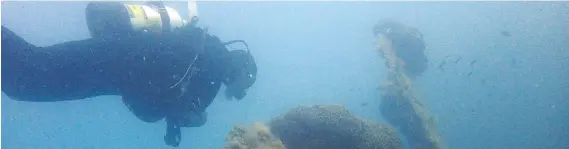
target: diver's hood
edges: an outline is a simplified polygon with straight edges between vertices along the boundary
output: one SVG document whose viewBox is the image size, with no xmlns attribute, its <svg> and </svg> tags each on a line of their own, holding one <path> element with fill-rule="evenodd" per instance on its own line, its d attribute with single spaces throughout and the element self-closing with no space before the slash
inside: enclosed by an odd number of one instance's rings
<svg viewBox="0 0 569 149">
<path fill-rule="evenodd" d="M 243 50 L 234 50 L 230 51 L 229 56 L 230 60 L 228 65 L 229 69 L 227 74 L 227 78 L 224 81 L 226 87 L 225 94 L 228 99 L 232 99 L 235 98 L 239 100 L 243 99 L 246 95 L 249 88 L 255 83 L 257 74 L 257 67 L 254 59 L 250 52 L 246 43 L 242 41 L 235 41 L 226 43 L 228 44 L 236 42 L 243 42 L 247 48 L 247 51 Z"/>
</svg>

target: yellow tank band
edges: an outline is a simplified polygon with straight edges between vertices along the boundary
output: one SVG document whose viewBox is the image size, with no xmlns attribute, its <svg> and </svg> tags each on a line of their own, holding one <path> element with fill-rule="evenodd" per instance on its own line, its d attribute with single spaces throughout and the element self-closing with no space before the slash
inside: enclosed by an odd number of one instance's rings
<svg viewBox="0 0 569 149">
<path fill-rule="evenodd" d="M 126 6 L 130 13 L 131 18 L 135 18 L 139 19 L 138 18 L 142 19 L 145 18 L 145 13 L 143 8 L 141 7 L 143 6 L 137 5 L 126 5 Z"/>
</svg>

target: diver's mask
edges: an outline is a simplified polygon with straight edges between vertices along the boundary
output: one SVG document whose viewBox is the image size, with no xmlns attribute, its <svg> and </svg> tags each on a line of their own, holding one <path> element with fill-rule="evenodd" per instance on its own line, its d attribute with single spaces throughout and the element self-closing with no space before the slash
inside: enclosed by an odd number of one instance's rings
<svg viewBox="0 0 569 149">
<path fill-rule="evenodd" d="M 236 41 L 232 41 L 224 44 L 231 44 L 237 42 L 241 42 L 246 45 L 247 51 L 241 50 L 234 50 L 230 51 L 229 57 L 230 59 L 229 68 L 226 79 L 225 78 L 224 82 L 226 86 L 225 95 L 229 100 L 235 98 L 239 100 L 243 99 L 246 95 L 249 88 L 255 83 L 257 75 L 257 67 L 253 57 L 246 43 L 240 40 Z"/>
</svg>

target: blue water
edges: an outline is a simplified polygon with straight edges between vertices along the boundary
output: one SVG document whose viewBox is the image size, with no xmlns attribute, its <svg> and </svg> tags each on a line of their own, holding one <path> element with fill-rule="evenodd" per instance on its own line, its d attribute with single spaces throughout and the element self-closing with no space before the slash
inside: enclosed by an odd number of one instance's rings
<svg viewBox="0 0 569 149">
<path fill-rule="evenodd" d="M 471 149 L 538 148 L 542 149 L 569 148 L 569 12 L 569 2 L 199 2 L 200 26 L 207 26 L 212 33 L 220 36 L 222 40 L 241 39 L 248 41 L 259 68 L 258 81 L 243 101 L 226 101 L 222 95 L 208 108 L 209 120 L 204 127 L 183 129 L 183 138 L 180 148 L 205 149 L 221 147 L 228 132 L 233 124 L 250 124 L 256 121 L 265 121 L 299 105 L 328 104 L 342 104 L 361 117 L 384 123 L 378 109 L 380 93 L 377 88 L 384 81 L 386 69 L 381 58 L 375 51 L 372 27 L 379 19 L 392 18 L 419 29 L 424 34 L 430 63 L 429 68 L 415 83 L 426 105 L 437 118 L 440 131 L 449 148 Z M 172 148 L 165 145 L 162 137 L 165 131 L 165 122 L 147 123 L 140 121 L 126 109 L 118 96 L 104 96 L 82 100 L 53 103 L 31 103 L 14 101 L 2 94 L 2 148 Z M 41 46 L 88 38 L 88 32 L 84 18 L 84 12 L 87 2 L 2 2 L 2 24 L 32 43 Z M 166 5 L 176 8 L 185 16 L 186 12 L 185 3 L 168 1 Z M 436 67 L 450 55 L 443 71 Z M 502 36 L 503 31 L 509 32 L 511 36 Z M 456 56 L 461 56 L 461 61 L 454 62 Z"/>
</svg>

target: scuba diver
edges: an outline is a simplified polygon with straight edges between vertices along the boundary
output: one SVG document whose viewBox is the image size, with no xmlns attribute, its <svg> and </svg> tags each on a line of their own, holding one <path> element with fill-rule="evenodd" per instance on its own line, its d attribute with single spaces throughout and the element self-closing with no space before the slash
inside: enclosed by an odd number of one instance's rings
<svg viewBox="0 0 569 149">
<path fill-rule="evenodd" d="M 84 99 L 104 95 L 119 95 L 126 106 L 137 118 L 145 122 L 152 123 L 165 119 L 167 126 L 164 141 L 171 146 L 179 146 L 181 139 L 181 127 L 201 127 L 207 119 L 205 110 L 216 96 L 222 84 L 226 86 L 225 95 L 240 100 L 246 96 L 246 91 L 256 82 L 257 67 L 254 59 L 245 42 L 241 40 L 223 42 L 216 36 L 207 33 L 207 29 L 203 29 L 196 26 L 198 18 L 194 7 L 190 12 L 190 21 L 183 20 L 175 10 L 158 2 L 150 2 L 143 5 L 129 5 L 117 2 L 90 2 L 86 9 L 86 18 L 92 38 L 61 43 L 49 46 L 39 47 L 29 43 L 2 25 L 2 60 L 2 91 L 13 100 L 32 102 L 54 102 Z M 247 50 L 229 50 L 226 45 L 239 42 L 243 43 Z"/>
</svg>

